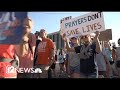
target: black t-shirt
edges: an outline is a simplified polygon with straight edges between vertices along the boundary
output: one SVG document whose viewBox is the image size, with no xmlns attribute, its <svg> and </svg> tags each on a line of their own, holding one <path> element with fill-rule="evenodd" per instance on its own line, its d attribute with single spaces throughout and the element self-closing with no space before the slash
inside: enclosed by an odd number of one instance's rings
<svg viewBox="0 0 120 90">
<path fill-rule="evenodd" d="M 92 73 L 96 71 L 96 63 L 95 59 L 96 49 L 96 45 L 97 44 L 93 43 L 88 45 L 86 46 L 87 45 L 83 45 L 75 47 L 75 51 L 76 53 L 80 53 L 80 72 L 85 73 L 87 74 Z"/>
</svg>

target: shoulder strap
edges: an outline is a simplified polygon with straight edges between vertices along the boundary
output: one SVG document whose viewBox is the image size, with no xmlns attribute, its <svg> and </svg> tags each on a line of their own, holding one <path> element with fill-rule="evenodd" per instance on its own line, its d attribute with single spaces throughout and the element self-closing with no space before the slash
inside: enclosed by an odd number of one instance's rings
<svg viewBox="0 0 120 90">
<path fill-rule="evenodd" d="M 28 41 L 29 48 L 32 54 L 33 54 L 33 52 L 30 42 L 32 39 L 32 33 L 30 33 L 29 36 L 30 41 Z"/>
<path fill-rule="evenodd" d="M 36 42 L 35 53 L 36 53 L 38 46 L 41 41 L 39 40 L 37 41 Z"/>
<path fill-rule="evenodd" d="M 37 59 L 38 56 L 37 49 L 38 46 L 41 41 L 39 39 L 37 43 L 36 41 L 36 45 L 34 55 L 34 66 L 35 66 Z"/>
<path fill-rule="evenodd" d="M 28 41 L 29 48 L 32 54 L 33 54 L 32 48 L 29 42 Z"/>
</svg>

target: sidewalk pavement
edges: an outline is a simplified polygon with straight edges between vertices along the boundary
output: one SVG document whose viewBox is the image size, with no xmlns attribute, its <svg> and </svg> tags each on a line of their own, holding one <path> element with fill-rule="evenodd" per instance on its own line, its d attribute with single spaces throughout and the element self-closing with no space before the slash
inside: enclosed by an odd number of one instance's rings
<svg viewBox="0 0 120 90">
<path fill-rule="evenodd" d="M 53 78 L 68 78 L 68 75 L 67 74 L 63 72 L 61 75 L 60 72 L 59 62 L 56 62 L 56 68 L 55 69 L 56 73 L 56 77 L 53 76 Z"/>
</svg>

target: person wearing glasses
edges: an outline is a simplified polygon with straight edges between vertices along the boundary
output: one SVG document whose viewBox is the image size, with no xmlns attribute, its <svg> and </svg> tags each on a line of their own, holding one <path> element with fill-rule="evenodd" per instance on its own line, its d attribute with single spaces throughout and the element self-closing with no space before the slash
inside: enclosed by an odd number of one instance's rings
<svg viewBox="0 0 120 90">
<path fill-rule="evenodd" d="M 101 52 L 101 48 L 100 43 L 98 38 L 100 33 L 99 33 L 97 30 L 96 35 L 92 41 L 90 34 L 89 35 L 85 35 L 81 37 L 81 38 L 83 42 L 84 43 L 76 47 L 70 47 L 70 46 L 66 38 L 65 39 L 65 35 L 64 34 L 63 38 L 66 43 L 66 49 L 70 52 L 75 52 L 80 54 L 80 77 L 83 78 L 98 78 L 98 70 L 95 58 L 96 54 L 100 53 Z"/>
<path fill-rule="evenodd" d="M 68 64 L 69 62 L 68 66 L 69 64 L 69 70 L 70 78 L 80 78 L 80 58 L 79 54 L 77 54 L 74 52 L 67 52 L 69 53 Z M 70 41 L 70 43 L 71 47 L 75 47 L 79 45 L 79 41 L 77 37 L 74 37 L 70 38 L 71 43 Z"/>
</svg>

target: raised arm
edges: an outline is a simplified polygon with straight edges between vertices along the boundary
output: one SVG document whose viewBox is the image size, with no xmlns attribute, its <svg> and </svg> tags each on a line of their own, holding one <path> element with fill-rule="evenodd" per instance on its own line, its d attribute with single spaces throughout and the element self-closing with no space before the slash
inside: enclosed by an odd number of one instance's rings
<svg viewBox="0 0 120 90">
<path fill-rule="evenodd" d="M 66 34 L 64 33 L 62 36 L 63 39 L 65 43 L 65 47 L 67 50 L 67 51 L 71 52 L 75 52 L 75 49 L 74 48 L 70 46 L 68 38 L 66 38 Z"/>
<path fill-rule="evenodd" d="M 100 33 L 99 33 L 97 30 L 96 35 L 94 39 L 95 44 L 96 42 L 96 52 L 99 53 L 102 51 L 99 39 L 98 38 Z"/>
<path fill-rule="evenodd" d="M 75 52 L 75 51 L 74 47 L 71 47 L 68 40 L 67 39 L 65 40 L 66 46 L 67 51 L 71 52 Z"/>
</svg>

